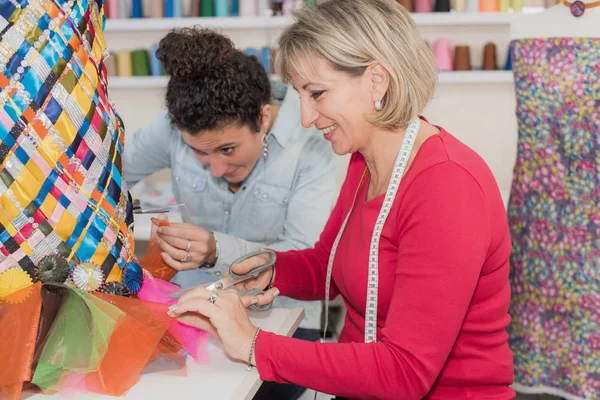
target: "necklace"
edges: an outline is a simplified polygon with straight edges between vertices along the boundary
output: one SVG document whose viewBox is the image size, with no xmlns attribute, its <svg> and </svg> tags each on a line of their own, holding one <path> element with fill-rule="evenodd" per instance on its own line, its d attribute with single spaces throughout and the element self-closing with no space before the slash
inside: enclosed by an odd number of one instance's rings
<svg viewBox="0 0 600 400">
<path fill-rule="evenodd" d="M 573 16 L 578 17 L 582 16 L 586 9 L 600 6 L 600 0 L 592 3 L 587 3 L 587 4 L 580 0 L 578 0 L 571 2 L 564 0 L 563 3 L 565 6 L 569 7 Z"/>
</svg>

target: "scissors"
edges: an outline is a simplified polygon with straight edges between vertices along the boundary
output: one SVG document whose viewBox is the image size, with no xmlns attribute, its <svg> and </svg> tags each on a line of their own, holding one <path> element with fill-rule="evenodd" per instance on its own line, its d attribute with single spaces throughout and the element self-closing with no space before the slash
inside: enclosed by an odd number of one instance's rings
<svg viewBox="0 0 600 400">
<path fill-rule="evenodd" d="M 132 204 L 133 206 L 133 214 L 156 214 L 167 213 L 173 209 L 186 205 L 184 203 L 180 203 L 164 207 L 154 208 L 142 208 L 139 200 L 135 199 Z"/>
<path fill-rule="evenodd" d="M 229 268 L 229 272 L 228 275 L 219 280 L 208 285 L 198 285 L 206 288 L 211 291 L 220 291 L 225 290 L 241 282 L 251 278 L 255 278 L 267 269 L 272 267 L 276 262 L 276 255 L 274 251 L 269 249 L 264 249 L 252 252 L 241 257 L 234 261 Z M 259 266 L 244 274 L 236 274 L 232 269 L 233 265 L 239 264 L 247 259 L 262 254 L 268 254 L 270 258 L 269 262 Z M 166 297 L 171 298 L 179 298 L 184 294 L 194 289 L 199 286 L 195 286 L 178 291 Z M 272 306 L 272 302 L 261 306 L 255 305 L 251 305 L 250 308 L 257 311 L 266 311 Z M 240 294 L 254 296 L 265 293 L 263 290 L 253 289 Z"/>
</svg>

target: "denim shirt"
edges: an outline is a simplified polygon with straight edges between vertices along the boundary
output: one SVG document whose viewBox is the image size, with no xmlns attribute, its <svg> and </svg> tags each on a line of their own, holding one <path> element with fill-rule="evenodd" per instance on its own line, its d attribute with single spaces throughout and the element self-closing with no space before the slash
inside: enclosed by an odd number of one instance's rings
<svg viewBox="0 0 600 400">
<path fill-rule="evenodd" d="M 297 93 L 285 85 L 275 84 L 273 91 L 285 96 L 269 136 L 267 158 L 261 157 L 236 194 L 230 191 L 226 180 L 212 177 L 209 169 L 201 164 L 183 141 L 179 130 L 173 127 L 166 112 L 162 112 L 152 121 L 126 141 L 123 159 L 124 178 L 131 187 L 140 180 L 164 168 L 172 168 L 173 190 L 177 201 L 187 204 L 182 214 L 184 221 L 193 223 L 213 232 L 219 244 L 219 257 L 216 267 L 179 272 L 172 281 L 183 287 L 187 287 L 215 280 L 228 269 L 231 263 L 240 256 L 264 247 L 280 251 L 312 247 L 317 240 L 331 211 L 337 191 L 335 177 L 336 160 L 330 146 L 315 128 L 306 129 L 301 126 L 300 103 Z M 305 318 L 300 327 L 316 329 L 320 327 L 321 301 L 302 302 L 280 296 L 273 305 L 281 307 L 305 307 Z"/>
</svg>

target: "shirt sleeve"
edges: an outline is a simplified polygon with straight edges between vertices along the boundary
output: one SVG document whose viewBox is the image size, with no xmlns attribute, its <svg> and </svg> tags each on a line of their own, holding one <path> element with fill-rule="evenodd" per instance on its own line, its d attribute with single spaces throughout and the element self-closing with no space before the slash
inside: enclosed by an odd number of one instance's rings
<svg viewBox="0 0 600 400">
<path fill-rule="evenodd" d="M 268 248 L 278 251 L 283 251 L 306 248 L 312 246 L 318 238 L 330 214 L 336 193 L 335 171 L 336 167 L 336 157 L 327 144 L 321 139 L 316 137 L 307 141 L 302 150 L 297 168 L 298 172 L 289 199 L 286 216 L 281 235 L 274 242 L 253 242 L 220 232 L 214 232 L 215 237 L 219 244 L 219 256 L 217 264 L 212 268 L 201 268 L 200 271 L 212 274 L 218 272 L 223 274 L 236 259 L 250 252 L 263 248 Z"/>
<path fill-rule="evenodd" d="M 123 174 L 128 185 L 131 189 L 138 182 L 144 178 L 151 175 L 156 172 L 170 167 L 171 147 L 177 132 L 172 126 L 166 111 L 164 111 L 142 128 L 134 132 L 132 136 L 127 138 L 125 142 L 123 157 Z"/>
<path fill-rule="evenodd" d="M 262 380 L 297 384 L 335 395 L 359 398 L 396 399 L 421 399 L 429 392 L 443 367 L 455 342 L 476 287 L 480 273 L 491 244 L 490 218 L 482 190 L 472 176 L 454 163 L 445 162 L 422 172 L 412 183 L 401 200 L 400 211 L 396 218 L 398 229 L 399 244 L 394 289 L 386 321 L 380 331 L 378 341 L 373 343 L 312 343 L 260 331 L 256 345 L 257 367 Z"/>
</svg>

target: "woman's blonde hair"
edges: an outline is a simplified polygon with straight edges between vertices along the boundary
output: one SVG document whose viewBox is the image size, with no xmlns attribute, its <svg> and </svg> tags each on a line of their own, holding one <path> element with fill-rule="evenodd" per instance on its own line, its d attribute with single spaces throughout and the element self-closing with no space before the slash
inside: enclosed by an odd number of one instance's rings
<svg viewBox="0 0 600 400">
<path fill-rule="evenodd" d="M 322 57 L 335 69 L 357 77 L 363 74 L 367 66 L 379 62 L 389 71 L 390 79 L 388 91 L 382 100 L 384 110 L 367 116 L 368 121 L 382 128 L 391 130 L 406 127 L 425 107 L 434 95 L 438 73 L 435 59 L 430 48 L 422 38 L 416 25 L 405 8 L 393 0 L 329 0 L 318 5 L 301 9 L 295 14 L 296 20 L 279 38 L 278 68 L 284 81 L 289 82 L 295 73 L 307 78 L 314 69 L 315 54 Z"/>
</svg>

